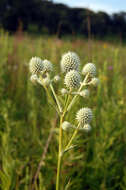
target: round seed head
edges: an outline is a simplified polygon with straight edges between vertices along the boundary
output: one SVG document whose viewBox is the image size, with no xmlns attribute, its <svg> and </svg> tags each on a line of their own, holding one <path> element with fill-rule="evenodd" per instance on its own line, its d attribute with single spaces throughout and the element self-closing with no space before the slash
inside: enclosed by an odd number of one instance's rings
<svg viewBox="0 0 126 190">
<path fill-rule="evenodd" d="M 62 129 L 66 131 L 68 131 L 72 128 L 72 124 L 67 121 L 64 121 L 62 124 Z"/>
<path fill-rule="evenodd" d="M 43 61 L 44 67 L 44 71 L 49 72 L 53 71 L 53 66 L 51 62 L 47 60 L 45 60 Z"/>
<path fill-rule="evenodd" d="M 60 81 L 60 76 L 58 75 L 56 75 L 53 80 L 54 80 L 55 84 L 56 83 Z"/>
<path fill-rule="evenodd" d="M 96 75 L 96 66 L 92 63 L 88 63 L 83 67 L 82 72 L 83 75 L 87 75 L 89 73 L 91 77 L 97 76 Z"/>
<path fill-rule="evenodd" d="M 81 78 L 80 80 L 80 75 L 77 71 L 73 70 L 72 70 L 68 72 L 65 77 L 65 83 L 66 87 L 70 88 L 68 89 L 73 88 L 78 88 L 80 84 Z"/>
<path fill-rule="evenodd" d="M 98 86 L 100 81 L 98 78 L 92 78 L 92 81 L 91 79 L 90 84 L 95 85 L 93 86 Z"/>
<path fill-rule="evenodd" d="M 36 74 L 32 75 L 31 75 L 30 79 L 32 83 L 36 84 L 35 83 L 37 82 L 38 78 Z"/>
<path fill-rule="evenodd" d="M 61 89 L 61 94 L 64 95 L 68 93 L 68 91 L 64 88 Z"/>
<path fill-rule="evenodd" d="M 62 72 L 69 72 L 71 70 L 77 70 L 78 72 L 80 64 L 80 60 L 77 54 L 73 52 L 69 52 L 67 53 L 62 56 L 61 63 L 61 68 Z"/>
<path fill-rule="evenodd" d="M 45 77 L 42 81 L 44 82 L 42 83 L 46 86 L 50 86 L 48 85 L 52 82 L 51 81 L 49 77 Z"/>
<path fill-rule="evenodd" d="M 83 127 L 84 130 L 88 132 L 89 130 L 90 132 L 91 128 L 90 124 L 85 124 Z"/>
<path fill-rule="evenodd" d="M 88 98 L 90 93 L 89 94 L 89 90 L 87 89 L 85 89 L 79 93 L 80 95 L 81 96 L 85 98 Z"/>
<path fill-rule="evenodd" d="M 81 126 L 87 124 L 91 122 L 93 116 L 92 111 L 90 108 L 82 108 L 77 112 L 76 117 L 76 118 L 78 122 Z"/>
<path fill-rule="evenodd" d="M 43 60 L 42 62 L 41 58 L 37 57 L 32 57 L 29 63 L 29 68 L 30 72 L 34 75 L 35 74 L 37 74 L 42 71 L 44 66 L 43 65 Z"/>
</svg>

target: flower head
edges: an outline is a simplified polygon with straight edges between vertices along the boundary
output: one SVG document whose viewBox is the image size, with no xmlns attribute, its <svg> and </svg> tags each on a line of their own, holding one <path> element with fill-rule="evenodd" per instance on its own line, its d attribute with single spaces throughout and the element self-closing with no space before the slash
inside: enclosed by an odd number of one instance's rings
<svg viewBox="0 0 126 190">
<path fill-rule="evenodd" d="M 93 116 L 92 111 L 90 108 L 82 108 L 77 112 L 76 117 L 76 118 L 78 122 L 81 126 L 87 124 L 91 122 Z"/>
<path fill-rule="evenodd" d="M 79 93 L 80 95 L 81 96 L 85 98 L 88 98 L 90 93 L 89 94 L 89 90 L 87 89 L 85 89 Z"/>
<path fill-rule="evenodd" d="M 99 79 L 94 77 L 94 79 L 93 77 L 89 84 L 91 84 L 95 86 L 98 86 L 100 81 Z"/>
<path fill-rule="evenodd" d="M 77 70 L 78 72 L 80 64 L 80 60 L 77 54 L 73 52 L 69 52 L 67 53 L 62 56 L 61 63 L 61 68 L 62 72 L 69 72 L 71 70 Z"/>
<path fill-rule="evenodd" d="M 78 88 L 80 84 L 81 78 L 80 80 L 80 75 L 77 71 L 73 70 L 72 70 L 68 72 L 65 77 L 65 84 L 69 89 L 72 88 L 70 89 L 74 88 Z"/>
<path fill-rule="evenodd" d="M 44 71 L 49 72 L 53 71 L 53 66 L 51 62 L 45 59 L 43 62 L 44 67 Z"/>
<path fill-rule="evenodd" d="M 96 75 L 96 66 L 92 63 L 88 63 L 83 67 L 82 72 L 83 75 L 87 75 L 89 73 L 91 77 L 97 76 Z"/>
<path fill-rule="evenodd" d="M 56 83 L 60 81 L 60 77 L 61 76 L 57 75 L 53 77 L 55 78 L 52 80 Z"/>
<path fill-rule="evenodd" d="M 70 130 L 72 128 L 72 124 L 67 121 L 64 121 L 62 124 L 62 129 L 66 131 Z"/>
<path fill-rule="evenodd" d="M 30 72 L 34 75 L 35 74 L 37 74 L 43 70 L 44 66 L 43 65 L 43 60 L 42 62 L 41 58 L 37 57 L 32 57 L 29 63 L 29 68 Z"/>
</svg>

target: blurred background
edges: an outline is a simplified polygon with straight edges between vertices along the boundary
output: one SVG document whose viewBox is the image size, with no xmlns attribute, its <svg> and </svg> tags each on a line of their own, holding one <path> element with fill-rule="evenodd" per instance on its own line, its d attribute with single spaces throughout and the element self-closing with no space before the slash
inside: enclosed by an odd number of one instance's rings
<svg viewBox="0 0 126 190">
<path fill-rule="evenodd" d="M 60 0 L 51 1 L 39 0 L 0 0 L 0 190 L 55 190 L 55 185 L 57 162 L 58 138 L 58 129 L 59 121 L 55 112 L 48 102 L 44 89 L 39 85 L 33 85 L 30 80 L 29 68 L 28 64 L 31 57 L 38 56 L 44 59 L 50 60 L 54 66 L 54 71 L 52 77 L 60 73 L 60 62 L 62 54 L 71 51 L 76 52 L 80 58 L 81 62 L 81 69 L 87 62 L 93 62 L 97 68 L 97 76 L 100 80 L 100 85 L 96 88 L 90 88 L 90 97 L 87 101 L 80 97 L 74 107 L 65 119 L 74 124 L 76 111 L 84 106 L 93 109 L 94 118 L 92 124 L 92 131 L 89 133 L 78 133 L 77 137 L 74 142 L 79 144 L 79 147 L 67 152 L 62 167 L 61 190 L 126 190 L 126 108 L 125 104 L 126 100 L 126 90 L 125 86 L 126 80 L 126 2 L 122 0 L 77 0 Z M 39 167 L 47 141 L 51 133 L 50 141 L 47 152 L 40 168 Z M 54 88 L 59 96 L 61 87 L 65 87 L 63 82 L 55 85 Z M 64 133 L 64 143 L 66 144 L 72 133 Z"/>
</svg>

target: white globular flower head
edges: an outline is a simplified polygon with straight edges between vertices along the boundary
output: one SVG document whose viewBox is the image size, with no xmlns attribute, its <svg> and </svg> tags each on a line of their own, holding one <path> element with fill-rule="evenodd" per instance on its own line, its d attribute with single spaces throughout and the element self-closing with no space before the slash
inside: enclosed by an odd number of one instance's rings
<svg viewBox="0 0 126 190">
<path fill-rule="evenodd" d="M 80 60 L 77 54 L 73 52 L 70 52 L 69 50 L 69 52 L 63 55 L 61 61 L 61 68 L 62 72 L 69 72 L 71 70 L 77 70 L 78 72 L 80 64 Z"/>
<path fill-rule="evenodd" d="M 41 58 L 37 57 L 32 57 L 29 63 L 29 69 L 32 74 L 32 75 L 37 74 L 43 70 L 44 66 L 43 65 L 43 60 L 42 62 Z"/>
<path fill-rule="evenodd" d="M 88 89 L 86 89 L 82 90 L 79 94 L 81 96 L 85 98 L 88 98 L 90 93 Z"/>
<path fill-rule="evenodd" d="M 61 90 L 61 94 L 63 95 L 68 94 L 68 93 L 67 89 L 63 88 Z"/>
<path fill-rule="evenodd" d="M 91 131 L 91 127 L 89 123 L 88 123 L 83 126 L 83 130 L 87 132 Z"/>
<path fill-rule="evenodd" d="M 94 77 L 94 79 L 93 77 L 89 84 L 91 84 L 96 87 L 97 86 L 99 85 L 100 81 L 99 79 Z"/>
<path fill-rule="evenodd" d="M 46 60 L 43 60 L 44 67 L 44 71 L 49 72 L 53 71 L 53 66 L 51 62 L 45 59 Z"/>
<path fill-rule="evenodd" d="M 65 82 L 64 82 L 67 88 L 71 89 L 74 88 L 78 88 L 80 85 L 81 80 L 80 75 L 77 71 L 73 70 L 72 70 L 68 72 L 65 77 L 65 81 L 64 79 Z"/>
<path fill-rule="evenodd" d="M 35 83 L 37 82 L 38 78 L 36 74 L 32 75 L 31 75 L 30 79 L 32 83 L 36 84 Z"/>
<path fill-rule="evenodd" d="M 56 83 L 60 81 L 60 79 L 61 79 L 59 75 L 58 75 L 54 76 L 53 82 L 54 81 Z"/>
<path fill-rule="evenodd" d="M 88 63 L 83 67 L 82 72 L 83 75 L 87 75 L 89 72 L 89 74 L 91 77 L 95 77 L 96 75 L 96 68 L 95 64 L 91 63 Z"/>
<path fill-rule="evenodd" d="M 87 124 L 91 122 L 93 116 L 92 111 L 90 108 L 82 108 L 77 112 L 76 117 L 76 118 L 78 122 L 81 126 Z"/>
<path fill-rule="evenodd" d="M 70 122 L 66 121 L 65 120 L 62 124 L 62 129 L 66 131 L 68 131 L 72 128 L 72 124 Z"/>
<path fill-rule="evenodd" d="M 49 77 L 45 77 L 45 79 L 44 77 L 42 81 L 45 86 L 49 86 L 51 82 L 51 81 Z"/>
</svg>

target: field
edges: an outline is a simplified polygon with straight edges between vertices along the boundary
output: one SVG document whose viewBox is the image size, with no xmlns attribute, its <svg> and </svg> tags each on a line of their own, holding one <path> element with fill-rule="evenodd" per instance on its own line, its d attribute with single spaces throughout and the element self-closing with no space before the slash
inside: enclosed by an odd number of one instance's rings
<svg viewBox="0 0 126 190">
<path fill-rule="evenodd" d="M 68 51 L 74 51 L 79 55 L 81 62 L 81 67 L 88 62 L 92 62 L 96 64 L 100 81 L 98 88 L 92 88 L 88 101 L 80 97 L 76 105 L 69 114 L 66 119 L 73 122 L 77 110 L 85 105 L 93 109 L 94 116 L 92 124 L 92 131 L 89 133 L 78 133 L 76 140 L 80 147 L 67 152 L 62 167 L 62 181 L 61 190 L 126 190 L 126 109 L 125 105 L 126 99 L 126 46 L 117 41 L 116 43 L 112 43 L 93 40 L 89 42 L 87 39 L 68 39 L 60 40 L 53 37 L 33 37 L 22 34 L 18 34 L 11 36 L 0 30 L 0 190 L 30 190 L 45 146 L 51 130 L 52 136 L 47 153 L 41 167 L 38 178 L 35 184 L 35 190 L 55 190 L 55 185 L 57 162 L 58 140 L 58 133 L 59 121 L 55 112 L 52 107 L 48 104 L 47 98 L 44 89 L 39 85 L 34 85 L 31 83 L 28 65 L 29 61 L 32 56 L 39 56 L 43 59 L 49 59 L 54 65 L 55 73 L 60 73 L 60 61 L 62 54 Z M 60 87 L 60 83 L 55 86 L 56 91 L 59 92 Z M 64 138 L 67 138 L 64 131 Z"/>
</svg>

